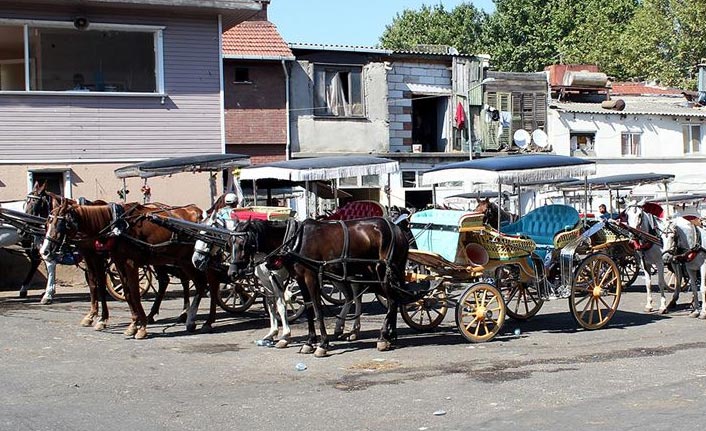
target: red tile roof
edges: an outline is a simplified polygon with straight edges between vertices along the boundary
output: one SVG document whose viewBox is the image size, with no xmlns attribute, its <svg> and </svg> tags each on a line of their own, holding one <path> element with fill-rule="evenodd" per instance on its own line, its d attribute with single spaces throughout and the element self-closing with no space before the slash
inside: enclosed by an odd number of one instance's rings
<svg viewBox="0 0 706 431">
<path fill-rule="evenodd" d="M 683 90 L 679 89 L 653 86 L 644 83 L 620 82 L 613 82 L 611 92 L 614 95 L 672 95 L 676 96 L 681 95 Z"/>
<path fill-rule="evenodd" d="M 291 51 L 277 30 L 276 26 L 268 21 L 245 21 L 229 29 L 223 33 L 223 54 L 226 56 L 263 57 L 292 58 L 294 57 Z"/>
</svg>

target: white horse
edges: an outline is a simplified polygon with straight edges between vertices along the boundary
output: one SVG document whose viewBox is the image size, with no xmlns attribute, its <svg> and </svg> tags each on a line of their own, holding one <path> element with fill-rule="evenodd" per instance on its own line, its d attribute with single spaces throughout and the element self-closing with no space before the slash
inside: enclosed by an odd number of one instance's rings
<svg viewBox="0 0 706 431">
<path fill-rule="evenodd" d="M 27 296 L 29 285 L 41 260 L 38 255 L 32 256 L 41 244 L 42 238 L 32 238 L 31 249 L 26 251 L 30 261 L 31 267 L 19 290 L 19 297 L 23 298 Z M 51 304 L 56 290 L 55 276 L 57 262 L 52 260 L 44 260 L 46 266 L 47 278 L 47 283 L 45 291 L 39 303 L 45 305 Z M 0 224 L 0 248 L 21 244 L 24 239 L 16 227 L 5 224 Z M 28 206 L 35 195 L 30 193 L 25 201 L 16 201 L 0 203 L 0 207 L 17 211 L 27 212 Z M 38 257 L 40 260 L 35 262 Z M 35 190 L 37 189 L 37 185 L 35 185 Z"/>
<path fill-rule="evenodd" d="M 678 217 L 667 222 L 663 227 L 662 236 L 664 253 L 676 264 L 685 268 L 689 278 L 689 283 L 693 293 L 693 310 L 689 316 L 706 320 L 706 301 L 704 301 L 704 292 L 706 292 L 706 230 L 693 224 L 688 220 L 682 217 Z M 674 297 L 678 298 L 682 272 L 677 270 L 677 282 Z M 700 279 L 699 295 L 697 291 L 696 280 Z"/>
<path fill-rule="evenodd" d="M 645 311 L 649 312 L 654 311 L 651 290 L 651 281 L 652 277 L 651 270 L 652 266 L 656 268 L 658 279 L 658 284 L 660 291 L 660 300 L 659 313 L 666 314 L 668 306 L 665 294 L 667 288 L 667 284 L 664 277 L 664 264 L 662 258 L 662 248 L 653 242 L 648 240 L 648 235 L 653 237 L 658 240 L 661 230 L 661 220 L 652 214 L 644 211 L 642 206 L 644 202 L 632 204 L 626 208 L 625 212 L 627 216 L 628 225 L 645 233 L 647 235 L 635 237 L 634 244 L 640 258 L 640 266 L 643 271 L 646 289 L 646 298 Z"/>
</svg>

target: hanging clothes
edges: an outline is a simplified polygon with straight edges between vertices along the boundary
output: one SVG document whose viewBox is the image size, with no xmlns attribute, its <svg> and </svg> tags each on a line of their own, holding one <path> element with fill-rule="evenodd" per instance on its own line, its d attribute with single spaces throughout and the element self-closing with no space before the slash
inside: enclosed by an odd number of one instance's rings
<svg viewBox="0 0 706 431">
<path fill-rule="evenodd" d="M 458 102 L 455 115 L 456 127 L 458 129 L 464 129 L 466 125 L 466 118 L 464 108 L 462 103 Z"/>
</svg>

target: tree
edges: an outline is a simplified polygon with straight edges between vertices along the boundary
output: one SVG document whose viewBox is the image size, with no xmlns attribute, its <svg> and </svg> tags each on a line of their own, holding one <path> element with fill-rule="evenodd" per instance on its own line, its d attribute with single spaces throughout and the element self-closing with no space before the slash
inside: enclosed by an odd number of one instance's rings
<svg viewBox="0 0 706 431">
<path fill-rule="evenodd" d="M 450 11 L 445 10 L 443 5 L 430 6 L 424 5 L 418 10 L 405 9 L 402 13 L 398 13 L 391 24 L 387 26 L 380 40 L 383 47 L 388 49 L 409 50 L 420 44 L 446 45 L 455 47 L 460 53 L 473 54 L 484 51 L 482 40 L 482 30 L 488 15 L 468 3 L 462 3 Z"/>
</svg>

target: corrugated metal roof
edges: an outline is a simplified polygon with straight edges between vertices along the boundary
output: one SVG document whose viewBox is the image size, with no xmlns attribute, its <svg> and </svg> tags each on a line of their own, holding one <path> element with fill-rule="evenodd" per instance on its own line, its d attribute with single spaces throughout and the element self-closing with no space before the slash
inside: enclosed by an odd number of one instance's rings
<svg viewBox="0 0 706 431">
<path fill-rule="evenodd" d="M 616 95 L 658 95 L 677 96 L 681 96 L 683 90 L 674 88 L 654 86 L 643 82 L 639 83 L 629 82 L 612 82 L 611 94 Z"/>
<path fill-rule="evenodd" d="M 659 115 L 689 117 L 689 116 L 700 117 L 706 117 L 706 110 L 702 107 L 692 107 L 688 105 L 686 101 L 671 98 L 649 97 L 620 97 L 625 103 L 625 110 L 618 111 L 602 108 L 600 103 L 588 103 L 562 102 L 552 101 L 549 107 L 566 112 L 598 114 L 624 114 Z"/>
<path fill-rule="evenodd" d="M 411 92 L 415 94 L 422 95 L 452 95 L 452 90 L 451 86 L 443 86 L 426 84 L 410 83 L 405 84 Z"/>
<path fill-rule="evenodd" d="M 253 59 L 257 58 L 266 59 L 279 59 L 294 60 L 294 55 L 279 33 L 275 25 L 268 21 L 245 21 L 231 28 L 223 33 L 223 53 L 226 58 L 236 58 Z"/>
<path fill-rule="evenodd" d="M 374 47 L 361 46 L 339 45 L 308 43 L 288 43 L 289 48 L 294 49 L 303 49 L 327 51 L 357 52 L 379 54 L 391 54 L 393 51 L 385 49 Z"/>
</svg>

